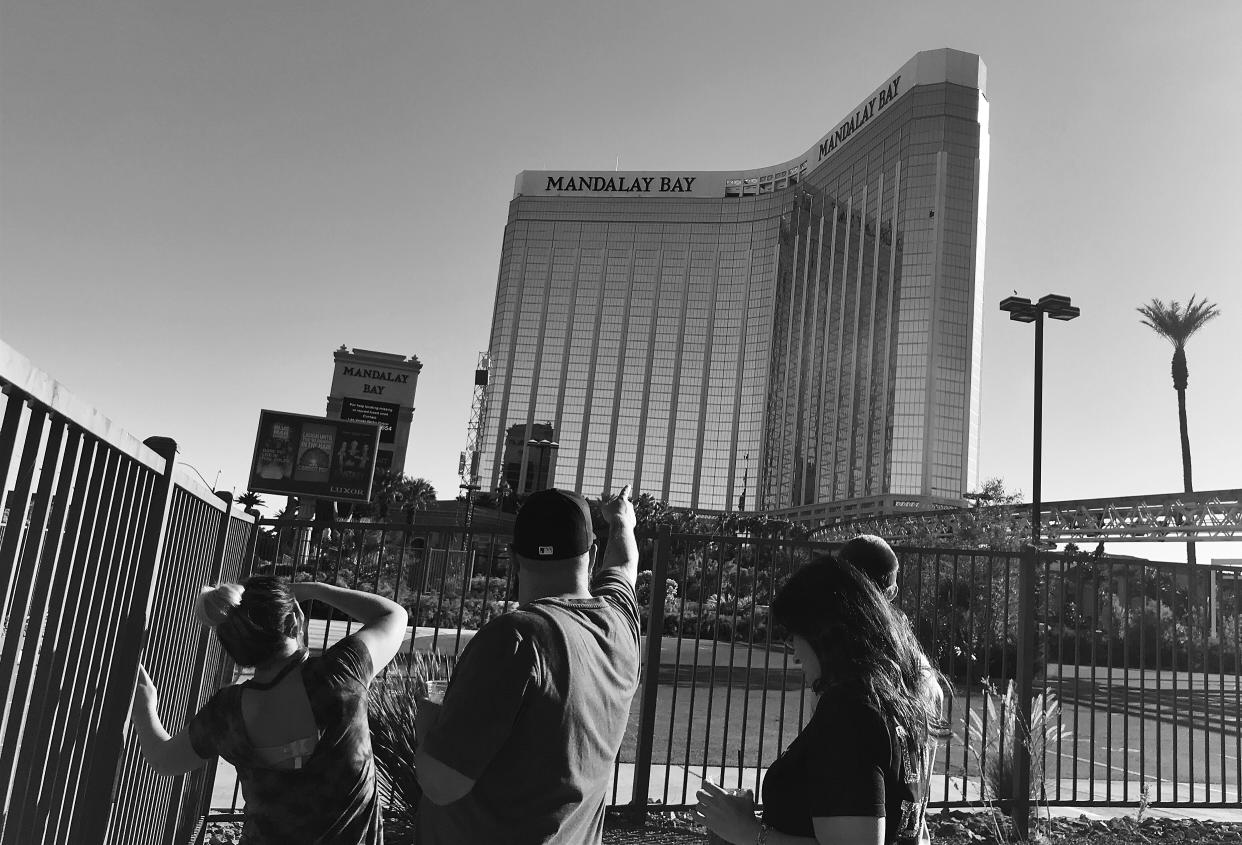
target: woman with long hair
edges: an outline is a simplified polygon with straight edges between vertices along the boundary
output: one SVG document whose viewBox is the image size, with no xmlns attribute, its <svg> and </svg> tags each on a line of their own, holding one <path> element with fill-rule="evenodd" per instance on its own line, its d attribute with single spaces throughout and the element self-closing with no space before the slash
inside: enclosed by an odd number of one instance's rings
<svg viewBox="0 0 1242 845">
<path fill-rule="evenodd" d="M 171 776 L 188 772 L 219 755 L 235 766 L 245 800 L 244 845 L 322 843 L 336 845 L 379 845 L 383 838 L 367 715 L 367 691 L 370 681 L 397 654 L 406 631 L 407 613 L 400 605 L 376 595 L 314 582 L 291 583 L 281 578 L 259 574 L 241 584 L 227 583 L 204 589 L 194 608 L 199 621 L 214 629 L 222 647 L 240 667 L 254 667 L 253 679 L 220 689 L 175 737 L 168 734 L 158 717 L 158 690 L 141 666 L 131 715 L 145 758 L 158 773 Z M 313 658 L 305 646 L 306 620 L 297 602 L 315 599 L 361 622 L 361 628 Z"/>
<path fill-rule="evenodd" d="M 812 718 L 778 759 L 771 763 L 763 782 L 763 819 L 755 818 L 752 801 L 729 794 L 707 781 L 698 793 L 697 814 L 718 837 L 736 845 L 786 845 L 810 843 L 821 845 L 912 845 L 924 839 L 922 771 L 929 734 L 940 722 L 940 705 L 929 693 L 927 671 L 932 671 L 907 622 L 870 578 L 849 564 L 826 555 L 794 573 L 772 602 L 773 621 L 785 630 L 817 701 Z"/>
</svg>

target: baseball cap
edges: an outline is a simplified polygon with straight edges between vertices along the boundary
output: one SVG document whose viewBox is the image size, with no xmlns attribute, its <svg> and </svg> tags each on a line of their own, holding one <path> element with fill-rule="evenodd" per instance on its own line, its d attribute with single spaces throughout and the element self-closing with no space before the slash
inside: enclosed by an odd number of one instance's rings
<svg viewBox="0 0 1242 845">
<path fill-rule="evenodd" d="M 859 535 L 848 541 L 837 553 L 838 558 L 854 566 L 865 574 L 884 591 L 895 585 L 899 564 L 895 553 L 885 540 L 875 535 Z"/>
<path fill-rule="evenodd" d="M 594 542 L 594 534 L 589 506 L 585 498 L 574 492 L 552 488 L 536 492 L 529 496 L 516 515 L 513 532 L 513 551 L 522 557 L 534 560 L 558 560 L 576 557 L 588 551 Z"/>
</svg>

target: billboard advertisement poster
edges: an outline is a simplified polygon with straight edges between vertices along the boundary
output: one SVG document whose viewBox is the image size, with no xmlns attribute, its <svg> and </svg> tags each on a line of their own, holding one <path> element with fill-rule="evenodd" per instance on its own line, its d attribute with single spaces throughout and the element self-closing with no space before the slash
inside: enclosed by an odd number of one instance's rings
<svg viewBox="0 0 1242 845">
<path fill-rule="evenodd" d="M 394 444 L 400 406 L 391 403 L 348 397 L 343 397 L 340 413 L 340 419 L 379 423 L 381 428 L 380 443 L 387 444 Z"/>
<path fill-rule="evenodd" d="M 369 502 L 378 449 L 379 426 L 372 422 L 337 420 L 263 410 L 260 417 L 248 488 L 257 492 L 357 502 Z"/>
</svg>

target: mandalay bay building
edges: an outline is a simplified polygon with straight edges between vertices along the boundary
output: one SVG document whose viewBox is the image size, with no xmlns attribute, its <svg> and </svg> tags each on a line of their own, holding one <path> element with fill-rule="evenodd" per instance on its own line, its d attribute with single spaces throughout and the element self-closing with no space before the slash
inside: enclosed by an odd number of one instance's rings
<svg viewBox="0 0 1242 845">
<path fill-rule="evenodd" d="M 677 506 L 716 511 L 775 511 L 806 521 L 960 504 L 975 480 L 988 137 L 985 67 L 976 55 L 945 49 L 918 53 L 800 156 L 772 166 L 730 172 L 521 172 L 505 229 L 489 348 L 490 370 L 481 415 L 476 482 L 485 489 L 523 492 L 553 485 L 595 496 L 625 483 Z"/>
</svg>

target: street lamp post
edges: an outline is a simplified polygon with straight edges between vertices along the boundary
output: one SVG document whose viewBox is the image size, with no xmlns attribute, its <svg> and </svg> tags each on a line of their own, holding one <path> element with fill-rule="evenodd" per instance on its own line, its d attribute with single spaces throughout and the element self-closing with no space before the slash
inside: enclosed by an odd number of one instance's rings
<svg viewBox="0 0 1242 845">
<path fill-rule="evenodd" d="M 1072 305 L 1069 297 L 1049 293 L 1035 303 L 1026 298 L 1016 296 L 1006 297 L 1000 304 L 1000 309 L 1009 313 L 1011 320 L 1035 324 L 1031 535 L 1031 542 L 1022 560 L 1019 576 L 1019 621 L 1018 640 L 1016 722 L 1023 735 L 1013 738 L 1014 819 L 1020 841 L 1028 840 L 1030 803 L 1031 704 L 1033 691 L 1035 652 L 1035 631 L 1036 572 L 1042 535 L 1041 522 L 1042 396 L 1044 315 L 1056 320 L 1069 321 L 1080 315 L 1080 309 Z"/>
</svg>

